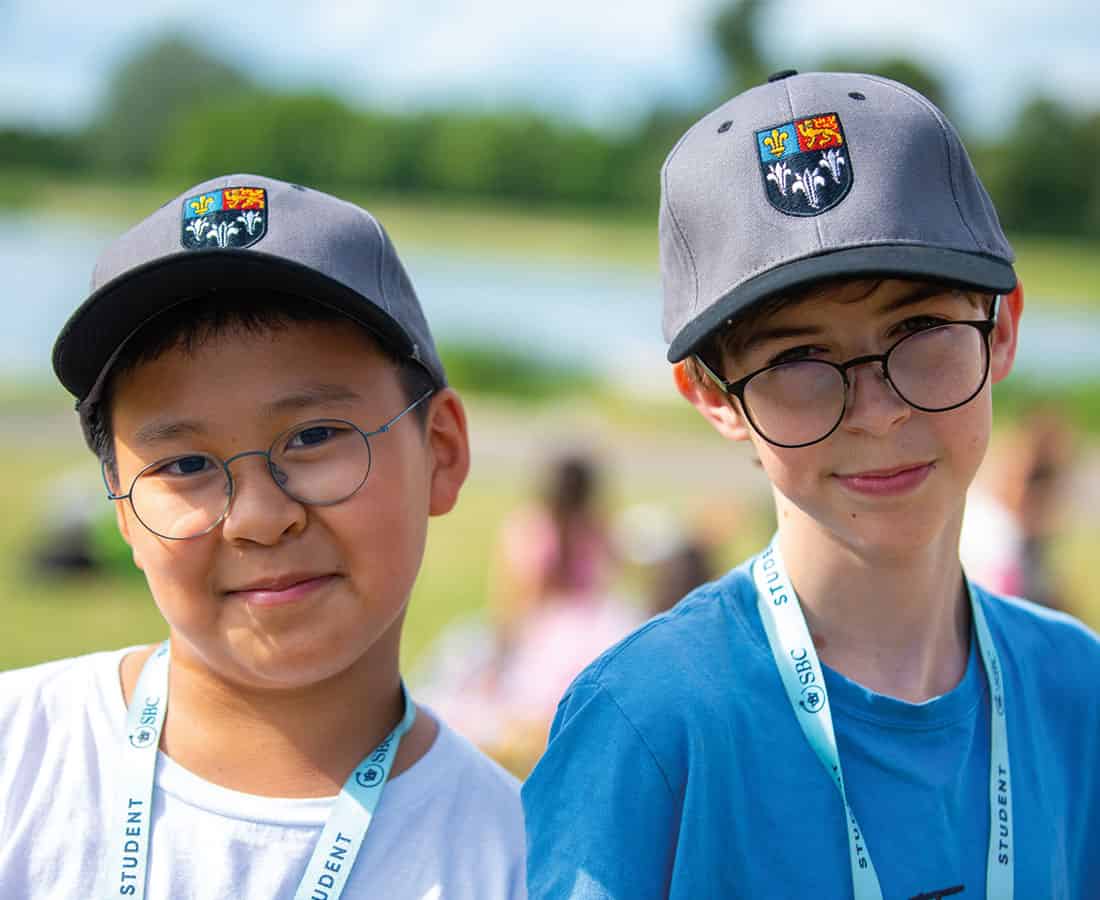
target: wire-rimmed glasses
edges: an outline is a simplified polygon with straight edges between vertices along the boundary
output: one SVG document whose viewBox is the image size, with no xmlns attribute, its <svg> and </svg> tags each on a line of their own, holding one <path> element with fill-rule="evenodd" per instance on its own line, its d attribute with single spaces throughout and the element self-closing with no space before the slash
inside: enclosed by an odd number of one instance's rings
<svg viewBox="0 0 1100 900">
<path fill-rule="evenodd" d="M 1000 304 L 1000 296 L 994 299 L 988 319 L 973 321 L 953 321 L 916 330 L 895 342 L 885 353 L 857 357 L 842 363 L 815 358 L 779 362 L 760 368 L 733 382 L 723 379 L 699 356 L 694 357 L 704 371 L 727 395 L 737 397 L 751 426 L 765 441 L 783 448 L 800 448 L 823 441 L 838 428 L 846 412 L 851 385 L 848 370 L 871 363 L 881 364 L 883 376 L 902 400 L 912 407 L 925 412 L 944 412 L 963 406 L 977 396 L 988 378 L 990 359 L 990 336 L 995 326 Z"/>
<path fill-rule="evenodd" d="M 185 540 L 209 533 L 224 520 L 229 511 L 235 488 L 229 464 L 248 455 L 265 457 L 269 474 L 282 491 L 291 498 L 309 506 L 331 506 L 349 499 L 364 485 L 370 472 L 372 459 L 370 438 L 386 433 L 404 416 L 435 392 L 428 390 L 378 429 L 366 432 L 350 421 L 332 418 L 307 420 L 282 431 L 267 450 L 242 451 L 225 460 L 206 452 L 187 452 L 155 461 L 139 470 L 126 493 L 114 493 L 104 465 L 103 476 L 110 501 L 128 500 L 137 519 L 152 533 L 169 540 Z"/>
</svg>

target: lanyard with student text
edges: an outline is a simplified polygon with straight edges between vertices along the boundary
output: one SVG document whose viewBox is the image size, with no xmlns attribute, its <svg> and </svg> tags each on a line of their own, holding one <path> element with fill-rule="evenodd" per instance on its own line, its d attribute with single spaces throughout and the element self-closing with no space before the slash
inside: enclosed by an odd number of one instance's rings
<svg viewBox="0 0 1100 900">
<path fill-rule="evenodd" d="M 117 839 L 112 858 L 112 873 L 116 883 L 112 895 L 142 899 L 145 895 L 153 789 L 160 736 L 164 723 L 168 698 L 169 646 L 167 640 L 150 656 L 142 670 L 127 713 L 127 728 L 120 769 L 123 790 L 114 825 Z M 341 896 L 387 781 L 401 739 L 415 721 L 416 708 L 402 682 L 405 715 L 390 735 L 353 770 L 336 799 L 293 900 L 336 900 Z"/>
<path fill-rule="evenodd" d="M 753 563 L 753 575 L 757 590 L 758 607 L 781 679 L 804 735 L 838 789 L 845 811 L 855 900 L 882 900 L 882 891 L 857 819 L 848 802 L 822 669 L 795 592 L 785 570 L 777 540 Z M 1011 789 L 1006 722 L 1006 701 L 1000 661 L 980 605 L 970 591 L 972 613 L 980 652 L 988 680 L 991 703 L 990 817 L 987 865 L 987 897 L 1011 900 L 1013 892 Z"/>
</svg>

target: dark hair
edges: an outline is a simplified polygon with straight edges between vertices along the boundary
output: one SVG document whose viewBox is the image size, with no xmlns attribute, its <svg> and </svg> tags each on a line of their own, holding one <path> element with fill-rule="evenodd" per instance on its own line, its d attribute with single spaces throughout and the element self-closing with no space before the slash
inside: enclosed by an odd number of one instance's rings
<svg viewBox="0 0 1100 900">
<path fill-rule="evenodd" d="M 815 299 L 839 286 L 852 285 L 866 285 L 867 290 L 852 299 L 862 299 L 874 292 L 887 276 L 869 276 L 865 278 L 840 276 L 833 278 L 820 280 L 790 291 L 770 295 L 731 317 L 708 335 L 687 362 L 687 369 L 692 378 L 701 384 L 707 385 L 711 383 L 694 358 L 699 357 L 713 372 L 725 375 L 725 361 L 737 358 L 744 350 L 749 339 L 758 326 L 780 310 Z M 978 303 L 977 298 L 990 296 L 983 292 L 934 279 L 905 279 L 898 276 L 900 280 L 920 280 L 932 284 L 940 284 L 945 290 L 960 291 Z"/>
<path fill-rule="evenodd" d="M 583 455 L 568 455 L 556 460 L 546 474 L 542 490 L 543 500 L 555 519 L 560 522 L 585 513 L 589 511 L 599 491 L 599 477 L 594 461 Z"/>
<path fill-rule="evenodd" d="M 292 324 L 352 321 L 346 315 L 306 298 L 268 292 L 234 293 L 230 298 L 216 291 L 173 306 L 147 323 L 131 337 L 112 365 L 98 401 L 80 411 L 92 450 L 114 479 L 118 477 L 113 438 L 112 409 L 113 390 L 118 378 L 176 348 L 190 355 L 212 338 L 234 331 L 253 335 L 283 330 Z M 363 327 L 380 351 L 398 366 L 398 379 L 409 404 L 436 385 L 430 373 L 415 361 L 398 355 L 374 333 Z M 425 402 L 413 411 L 421 425 L 426 422 L 428 406 Z"/>
</svg>

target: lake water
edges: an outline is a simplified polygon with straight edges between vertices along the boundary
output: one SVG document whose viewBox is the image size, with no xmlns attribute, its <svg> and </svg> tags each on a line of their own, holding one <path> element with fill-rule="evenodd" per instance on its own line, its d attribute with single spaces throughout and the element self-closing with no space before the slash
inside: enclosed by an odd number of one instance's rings
<svg viewBox="0 0 1100 900">
<path fill-rule="evenodd" d="M 660 330 L 660 289 L 659 276 L 630 269 L 557 264 L 491 256 L 471 257 L 411 250 L 402 253 L 436 337 L 440 343 L 462 341 L 502 343 L 549 360 L 577 361 L 637 390 L 671 390 Z M 0 300 L 4 325 L 0 333 L 0 378 L 48 376 L 51 343 L 72 309 L 85 296 L 92 266 L 99 250 L 117 234 L 114 220 L 101 232 L 89 224 L 11 215 L 0 221 L 0 266 L 6 287 Z M 1029 313 L 1022 330 L 1017 371 L 1035 379 L 1061 380 L 1100 376 L 1100 315 L 1080 313 Z"/>
</svg>

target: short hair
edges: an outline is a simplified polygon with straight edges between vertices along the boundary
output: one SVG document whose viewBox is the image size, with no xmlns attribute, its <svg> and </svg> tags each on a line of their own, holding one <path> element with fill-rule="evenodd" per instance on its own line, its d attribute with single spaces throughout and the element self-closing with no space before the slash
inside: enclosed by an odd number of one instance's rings
<svg viewBox="0 0 1100 900">
<path fill-rule="evenodd" d="M 691 378 L 701 385 L 711 385 L 711 381 L 699 364 L 698 358 L 713 372 L 724 376 L 724 361 L 742 354 L 751 335 L 758 326 L 780 310 L 812 300 L 841 285 L 866 284 L 867 288 L 857 300 L 872 293 L 888 276 L 869 276 L 865 278 L 855 278 L 851 276 L 839 276 L 834 278 L 819 280 L 787 292 L 776 293 L 737 313 L 709 334 L 686 361 L 686 368 Z M 895 275 L 900 280 L 921 281 L 942 286 L 945 291 L 959 291 L 980 306 L 980 298 L 993 296 L 987 293 L 963 287 L 957 284 L 936 279 L 905 278 Z"/>
<path fill-rule="evenodd" d="M 212 338 L 234 331 L 250 334 L 260 334 L 283 330 L 294 324 L 333 322 L 355 322 L 342 313 L 307 298 L 264 291 L 238 293 L 228 297 L 222 292 L 212 291 L 173 306 L 147 323 L 130 338 L 111 367 L 98 400 L 81 412 L 91 448 L 109 475 L 116 480 L 118 476 L 112 417 L 113 391 L 118 378 L 176 348 L 190 355 Z M 363 326 L 363 330 L 383 355 L 397 365 L 399 384 L 409 404 L 436 386 L 429 372 L 413 359 L 399 355 L 373 332 Z M 422 427 L 427 420 L 428 405 L 423 403 L 413 411 Z"/>
</svg>

